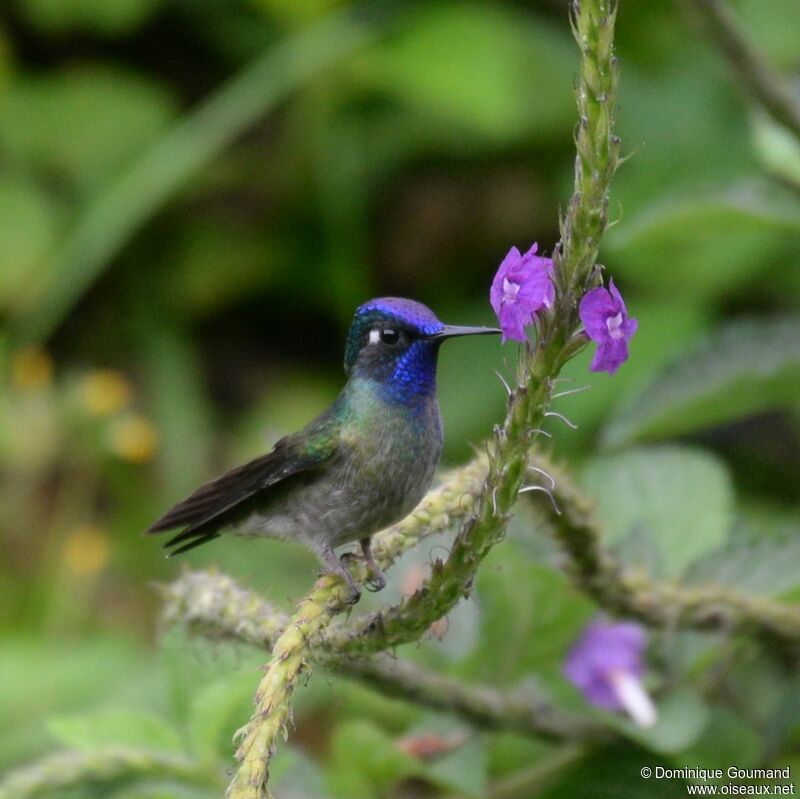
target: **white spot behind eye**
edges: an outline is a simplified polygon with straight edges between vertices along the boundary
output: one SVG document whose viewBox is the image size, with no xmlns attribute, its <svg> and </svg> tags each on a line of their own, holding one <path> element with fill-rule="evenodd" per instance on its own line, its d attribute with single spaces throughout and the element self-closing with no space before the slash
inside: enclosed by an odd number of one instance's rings
<svg viewBox="0 0 800 799">
<path fill-rule="evenodd" d="M 372 329 L 369 334 L 369 344 L 377 344 L 380 340 L 380 331 L 376 329 Z"/>
</svg>

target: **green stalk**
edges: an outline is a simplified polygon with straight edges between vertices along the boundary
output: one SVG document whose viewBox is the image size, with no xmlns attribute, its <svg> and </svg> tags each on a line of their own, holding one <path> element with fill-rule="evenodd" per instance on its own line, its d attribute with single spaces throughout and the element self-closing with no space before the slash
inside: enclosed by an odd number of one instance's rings
<svg viewBox="0 0 800 799">
<path fill-rule="evenodd" d="M 537 430 L 543 423 L 557 377 L 563 365 L 584 346 L 585 340 L 578 331 L 577 299 L 586 287 L 595 283 L 594 270 L 600 239 L 606 227 L 609 185 L 617 165 L 619 142 L 613 132 L 614 110 L 617 82 L 617 63 L 612 51 L 616 4 L 608 0 L 575 0 L 572 5 L 573 30 L 581 52 L 580 75 L 576 94 L 580 120 L 575 137 L 577 150 L 574 193 L 561 223 L 562 239 L 555 256 L 557 297 L 554 309 L 540 320 L 537 344 L 527 349 L 519 386 L 511 393 L 504 425 L 496 430 L 489 447 L 489 471 L 474 514 L 459 531 L 446 562 L 436 562 L 432 575 L 419 591 L 399 605 L 381 610 L 362 619 L 347 630 L 347 649 L 353 653 L 368 654 L 418 639 L 432 623 L 448 613 L 471 589 L 479 565 L 494 545 L 501 541 L 526 476 L 529 453 Z"/>
<path fill-rule="evenodd" d="M 455 714 L 481 728 L 514 731 L 522 734 L 555 741 L 608 739 L 610 734 L 603 725 L 559 710 L 529 685 L 523 690 L 501 690 L 488 685 L 476 684 L 438 673 L 408 660 L 376 658 L 362 659 L 343 655 L 324 647 L 315 647 L 308 654 L 327 670 L 364 683 L 386 695 Z M 194 633 L 216 640 L 236 641 L 271 650 L 289 622 L 288 618 L 260 596 L 239 586 L 230 577 L 210 572 L 189 572 L 164 588 L 164 620 L 171 624 L 181 624 Z"/>
<path fill-rule="evenodd" d="M 243 738 L 235 756 L 240 763 L 226 794 L 226 799 L 271 799 L 268 787 L 269 767 L 280 734 L 287 735 L 287 726 L 291 718 L 291 698 L 301 676 L 308 670 L 312 641 L 319 639 L 335 615 L 345 609 L 348 589 L 341 577 L 326 573 L 317 582 L 312 590 L 300 603 L 297 611 L 274 644 L 272 659 L 256 692 L 255 711 L 248 724 L 239 733 Z M 382 568 L 388 568 L 400 554 L 418 543 L 422 536 L 447 528 L 453 519 L 468 513 L 472 506 L 471 498 L 479 489 L 485 466 L 480 459 L 452 473 L 451 478 L 429 494 L 412 514 L 401 522 L 376 536 L 373 545 L 373 556 Z M 362 583 L 369 576 L 365 564 L 356 562 L 350 566 L 353 576 Z"/>
</svg>

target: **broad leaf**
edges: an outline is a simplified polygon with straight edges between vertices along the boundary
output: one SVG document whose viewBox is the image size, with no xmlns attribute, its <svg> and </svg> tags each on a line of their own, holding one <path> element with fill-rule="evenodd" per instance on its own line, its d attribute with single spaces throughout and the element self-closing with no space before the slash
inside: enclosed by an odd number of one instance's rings
<svg viewBox="0 0 800 799">
<path fill-rule="evenodd" d="M 753 137 L 755 149 L 765 168 L 780 178 L 784 179 L 795 185 L 800 187 L 800 142 L 789 130 L 773 121 L 770 117 L 761 111 L 753 115 Z"/>
<path fill-rule="evenodd" d="M 620 744 L 599 749 L 590 749 L 587 755 L 576 762 L 568 760 L 563 768 L 554 774 L 542 768 L 541 780 L 547 779 L 545 791 L 535 794 L 542 799 L 563 799 L 568 796 L 583 799 L 661 799 L 681 799 L 686 797 L 686 789 L 683 783 L 676 779 L 657 779 L 653 775 L 657 766 L 669 767 L 669 764 L 645 749 L 633 748 L 629 745 Z M 644 768 L 651 769 L 650 776 L 646 778 L 641 775 Z M 532 789 L 540 787 L 538 781 L 530 785 Z M 558 759 L 558 752 L 553 758 Z"/>
<path fill-rule="evenodd" d="M 723 463 L 710 454 L 698 449 L 674 446 L 635 449 L 617 454 L 598 457 L 590 462 L 583 475 L 584 485 L 597 502 L 597 514 L 605 529 L 610 543 L 620 542 L 634 534 L 644 536 L 657 554 L 660 575 L 672 578 L 679 576 L 691 564 L 705 554 L 719 547 L 726 539 L 732 523 L 732 489 L 729 476 Z"/>
<path fill-rule="evenodd" d="M 710 710 L 708 723 L 704 734 L 689 748 L 680 753 L 676 760 L 676 765 L 691 768 L 724 768 L 734 763 L 739 768 L 753 767 L 757 765 L 761 756 L 762 742 L 761 735 L 739 715 L 725 707 L 713 706 Z"/>
<path fill-rule="evenodd" d="M 340 725 L 333 735 L 328 772 L 328 787 L 333 796 L 339 799 L 369 799 L 384 795 L 393 784 L 401 779 L 418 773 L 419 767 L 414 758 L 399 749 L 392 738 L 368 721 L 350 721 Z"/>
<path fill-rule="evenodd" d="M 93 189 L 114 175 L 162 131 L 173 115 L 173 103 L 162 88 L 138 75 L 96 64 L 86 64 L 13 83 L 4 98 L 3 113 L 0 117 L 0 143 L 10 156 L 64 178 L 83 190 Z"/>
<path fill-rule="evenodd" d="M 529 132 L 548 135 L 569 125 L 573 102 L 570 81 L 575 67 L 570 45 L 561 32 L 538 19 L 532 26 L 530 19 L 502 7 L 464 3 L 422 4 L 409 14 L 407 27 L 389 42 L 357 59 L 356 75 L 367 84 L 397 97 L 415 109 L 482 135 L 501 139 Z"/>
<path fill-rule="evenodd" d="M 751 276 L 800 242 L 800 199 L 788 189 L 759 180 L 745 180 L 718 190 L 699 191 L 659 200 L 640 211 L 625 218 L 624 222 L 610 230 L 607 239 L 608 252 L 616 273 L 634 281 L 654 298 L 666 296 L 694 301 L 711 297 L 744 285 Z"/>
<path fill-rule="evenodd" d="M 715 584 L 734 587 L 743 592 L 777 597 L 796 591 L 800 586 L 800 536 L 784 541 L 741 542 L 715 551 L 694 566 L 689 574 L 689 581 L 698 584 Z"/>
<path fill-rule="evenodd" d="M 188 721 L 188 731 L 193 750 L 199 759 L 210 760 L 230 756 L 232 736 L 251 712 L 255 680 L 250 672 L 239 674 L 233 674 L 208 684 L 199 689 L 191 702 Z"/>
<path fill-rule="evenodd" d="M 63 211 L 53 198 L 39 188 L 33 181 L 2 175 L 0 179 L 0 240 L 3 244 L 0 253 L 0 309 L 7 310 L 23 303 L 30 293 L 31 283 L 42 270 L 60 227 Z"/>
<path fill-rule="evenodd" d="M 709 719 L 708 708 L 696 693 L 687 689 L 673 692 L 657 703 L 658 711 L 658 721 L 651 729 L 642 729 L 630 722 L 614 725 L 623 729 L 626 735 L 650 750 L 664 754 L 672 754 L 686 749 L 701 738 Z"/>
<path fill-rule="evenodd" d="M 424 776 L 437 785 L 460 796 L 482 799 L 486 794 L 487 768 L 487 753 L 483 737 L 460 720 L 430 713 L 408 732 L 407 736 L 439 736 L 447 748 L 452 747 L 449 751 L 422 761 Z"/>
<path fill-rule="evenodd" d="M 82 716 L 69 716 L 57 717 L 48 721 L 48 729 L 64 745 L 71 748 L 87 751 L 113 745 L 137 747 L 148 750 L 166 750 L 180 753 L 183 749 L 178 733 L 169 723 L 155 715 L 135 711 L 117 710 Z"/>
<path fill-rule="evenodd" d="M 480 634 L 477 648 L 464 666 L 467 672 L 489 680 L 498 685 L 515 683 L 535 671 L 548 670 L 560 674 L 560 664 L 564 653 L 577 637 L 584 624 L 593 612 L 593 605 L 571 585 L 563 574 L 523 557 L 518 546 L 508 541 L 493 551 L 478 574 L 477 597 L 480 615 Z"/>
<path fill-rule="evenodd" d="M 735 420 L 746 415 L 795 402 L 800 394 L 800 317 L 785 317 L 776 319 L 748 319 L 731 322 L 700 341 L 683 356 L 666 368 L 617 412 L 604 432 L 604 441 L 611 446 L 638 440 L 662 438 L 690 433 Z"/>
</svg>

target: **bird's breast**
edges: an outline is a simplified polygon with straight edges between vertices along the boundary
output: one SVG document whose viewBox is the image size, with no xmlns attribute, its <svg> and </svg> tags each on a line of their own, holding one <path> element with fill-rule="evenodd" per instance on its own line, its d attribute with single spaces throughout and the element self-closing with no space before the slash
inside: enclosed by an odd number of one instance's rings
<svg viewBox="0 0 800 799">
<path fill-rule="evenodd" d="M 395 408 L 376 406 L 371 412 L 342 427 L 342 443 L 345 468 L 341 476 L 348 493 L 354 498 L 354 513 L 363 516 L 364 526 L 371 534 L 400 520 L 416 507 L 430 487 L 442 451 L 443 437 L 441 417 L 436 399 L 432 396 L 425 407 L 412 414 Z"/>
</svg>

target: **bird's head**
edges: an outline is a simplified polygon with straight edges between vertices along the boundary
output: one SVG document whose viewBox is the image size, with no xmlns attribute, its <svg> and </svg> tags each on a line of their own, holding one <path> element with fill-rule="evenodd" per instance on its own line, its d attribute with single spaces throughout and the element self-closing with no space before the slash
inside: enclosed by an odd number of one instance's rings
<svg viewBox="0 0 800 799">
<path fill-rule="evenodd" d="M 422 304 L 408 299 L 388 297 L 370 300 L 357 309 L 348 335 L 345 353 L 345 370 L 349 375 L 372 380 L 382 384 L 388 397 L 403 403 L 434 391 L 437 356 L 440 344 L 448 338 L 467 335 L 495 334 L 502 331 L 493 328 L 452 326 L 443 324 L 429 308 Z"/>
</svg>

